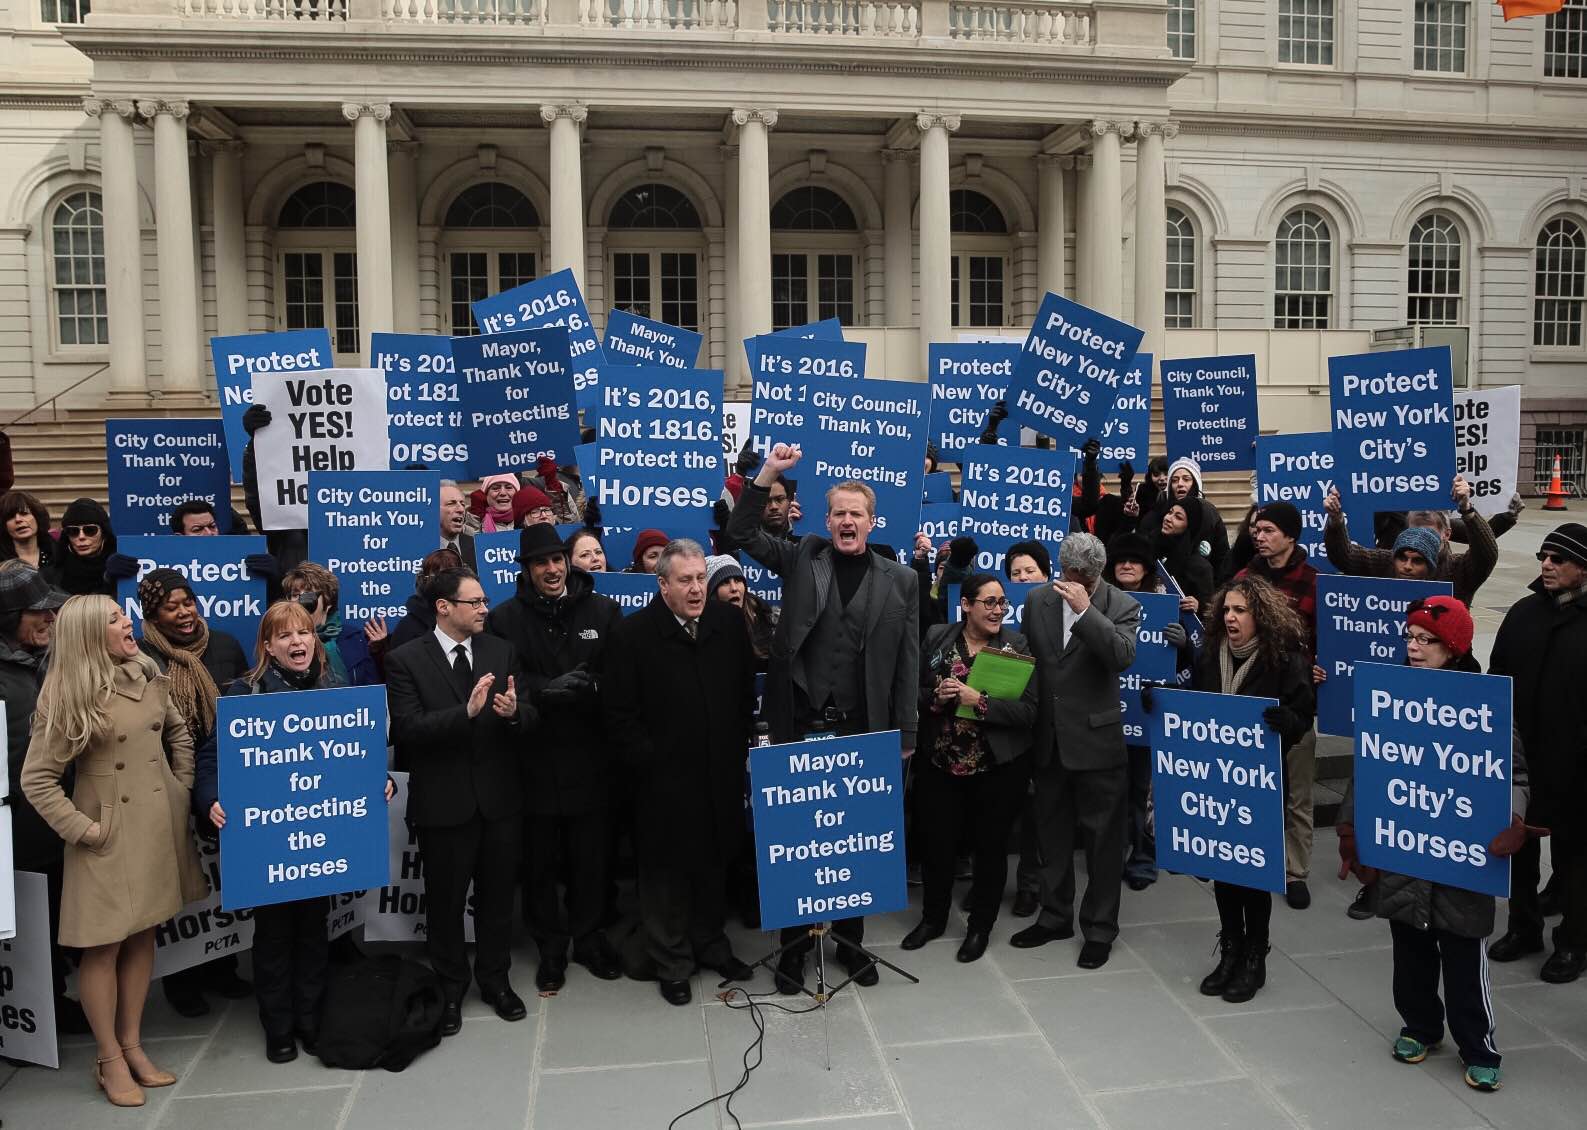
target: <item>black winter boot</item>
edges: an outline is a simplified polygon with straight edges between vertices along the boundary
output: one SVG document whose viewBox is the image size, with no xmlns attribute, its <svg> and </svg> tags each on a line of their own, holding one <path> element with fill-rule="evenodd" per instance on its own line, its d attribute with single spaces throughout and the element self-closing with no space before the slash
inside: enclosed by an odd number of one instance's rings
<svg viewBox="0 0 1587 1130">
<path fill-rule="evenodd" d="M 1243 1003 L 1251 1000 L 1265 983 L 1265 959 L 1270 947 L 1266 942 L 1258 943 L 1248 943 L 1238 968 L 1222 994 L 1222 999 L 1229 1003 Z"/>
<path fill-rule="evenodd" d="M 1245 949 L 1245 940 L 1243 936 L 1220 933 L 1218 943 L 1221 957 L 1216 968 L 1204 978 L 1199 987 L 1200 994 L 1208 996 L 1221 996 L 1238 968 Z"/>
</svg>

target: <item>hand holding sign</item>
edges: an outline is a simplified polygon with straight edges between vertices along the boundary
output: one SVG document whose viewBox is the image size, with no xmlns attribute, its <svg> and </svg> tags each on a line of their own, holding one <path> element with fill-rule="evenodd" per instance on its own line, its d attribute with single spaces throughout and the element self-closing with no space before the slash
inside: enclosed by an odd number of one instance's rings
<svg viewBox="0 0 1587 1130">
<path fill-rule="evenodd" d="M 1494 836 L 1489 845 L 1489 850 L 1492 855 L 1503 858 L 1515 855 L 1525 845 L 1528 840 L 1547 837 L 1551 834 L 1551 829 L 1527 825 L 1519 814 L 1513 814 L 1510 826 Z"/>
</svg>

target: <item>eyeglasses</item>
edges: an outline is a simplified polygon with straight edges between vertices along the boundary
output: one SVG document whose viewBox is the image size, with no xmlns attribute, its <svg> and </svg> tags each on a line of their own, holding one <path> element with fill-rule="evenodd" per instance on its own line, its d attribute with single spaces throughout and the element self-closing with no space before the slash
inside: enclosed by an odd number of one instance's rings
<svg viewBox="0 0 1587 1130">
<path fill-rule="evenodd" d="M 1434 645 L 1442 645 L 1442 641 L 1438 637 L 1408 630 L 1402 633 L 1402 638 L 1408 643 L 1414 643 L 1421 647 L 1426 647 Z"/>
<path fill-rule="evenodd" d="M 471 599 L 455 599 L 450 601 L 452 604 L 468 606 L 474 608 L 489 607 L 489 599 L 484 597 Z"/>
<path fill-rule="evenodd" d="M 1536 554 L 1536 559 L 1540 562 L 1546 562 L 1557 566 L 1567 564 L 1569 559 L 1563 555 L 1550 551 L 1541 551 Z"/>
<path fill-rule="evenodd" d="M 988 598 L 972 600 L 971 603 L 978 604 L 989 610 L 994 610 L 1008 608 L 1010 601 L 1004 597 L 997 598 Z"/>
<path fill-rule="evenodd" d="M 86 537 L 98 537 L 101 532 L 101 527 L 97 524 L 85 524 L 81 525 L 63 526 L 63 533 L 67 538 Z"/>
<path fill-rule="evenodd" d="M 554 516 L 554 510 L 549 507 L 536 507 L 525 512 L 528 517 L 544 517 L 549 518 Z"/>
</svg>

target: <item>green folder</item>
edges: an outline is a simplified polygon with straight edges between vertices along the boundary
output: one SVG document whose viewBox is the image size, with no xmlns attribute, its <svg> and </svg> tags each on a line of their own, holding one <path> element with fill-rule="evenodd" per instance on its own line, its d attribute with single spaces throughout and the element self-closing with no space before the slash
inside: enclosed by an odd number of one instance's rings
<svg viewBox="0 0 1587 1130">
<path fill-rule="evenodd" d="M 1034 673 L 1035 663 L 1033 658 L 1010 651 L 983 649 L 975 657 L 965 684 L 996 699 L 1012 700 L 1021 697 Z M 956 717 L 973 720 L 978 717 L 973 707 L 960 705 L 956 712 Z"/>
</svg>

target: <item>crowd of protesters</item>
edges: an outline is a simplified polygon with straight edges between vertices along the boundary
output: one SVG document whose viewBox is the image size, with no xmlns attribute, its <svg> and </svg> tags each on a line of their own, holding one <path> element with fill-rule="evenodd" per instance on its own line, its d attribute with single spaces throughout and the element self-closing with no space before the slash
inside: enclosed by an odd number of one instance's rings
<svg viewBox="0 0 1587 1130">
<path fill-rule="evenodd" d="M 407 816 L 426 858 L 427 952 L 444 997 L 439 1034 L 457 1032 L 470 983 L 505 1021 L 526 1015 L 508 977 L 515 902 L 537 949 L 536 990 L 564 991 L 574 963 L 596 978 L 653 980 L 668 1003 L 687 1004 L 697 967 L 740 981 L 753 974 L 723 929 L 731 912 L 758 927 L 754 861 L 745 815 L 745 751 L 760 730 L 774 742 L 897 729 L 907 764 L 909 850 L 923 885 L 920 919 L 901 944 L 914 951 L 946 933 L 956 877 L 970 877 L 959 962 L 984 956 L 1007 886 L 1010 844 L 1019 848 L 1011 945 L 1031 949 L 1080 934 L 1079 966 L 1105 966 L 1118 933 L 1122 886 L 1140 891 L 1157 880 L 1150 748 L 1124 739 L 1117 677 L 1133 662 L 1142 593 L 1178 589 L 1181 612 L 1203 628 L 1199 649 L 1181 624 L 1164 632 L 1177 654 L 1177 686 L 1277 700 L 1263 715 L 1284 748 L 1286 903 L 1298 911 L 1310 905 L 1318 573 L 1301 546 L 1302 514 L 1286 501 L 1251 506 L 1232 539 L 1193 459 L 1151 459 L 1141 480 L 1127 464 L 1110 491 L 1086 445 L 1068 535 L 1057 548 L 1021 542 L 1002 555 L 1002 575 L 977 571 L 975 542 L 877 544 L 874 494 L 858 481 L 800 500 L 797 448 L 776 443 L 763 460 L 745 453 L 726 482 L 710 546 L 644 528 L 625 559 L 609 560 L 599 512 L 575 469 L 542 458 L 532 470 L 441 487 L 435 538 L 398 622 L 342 623 L 337 577 L 310 559 L 304 531 L 270 531 L 269 554 L 248 558 L 272 596 L 255 640 L 238 641 L 205 623 L 194 584 L 171 568 L 136 579 L 141 641 L 115 591 L 138 564 L 119 552 L 107 508 L 86 497 L 70 503 L 57 529 L 36 497 L 14 489 L 0 496 L 0 684 L 6 704 L 16 864 L 48 879 L 57 1025 L 96 1039 L 96 1080 L 112 1104 L 140 1105 L 145 1089 L 175 1082 L 144 1053 L 139 1026 L 153 966 L 154 928 L 206 891 L 188 825 L 213 838 L 227 818 L 217 793 L 217 699 L 227 696 L 385 683 L 396 768 L 411 774 Z M 1488 948 L 1494 899 L 1360 866 L 1348 795 L 1340 821 L 1341 872 L 1364 881 L 1351 915 L 1390 920 L 1396 1004 L 1406 1024 L 1392 1054 L 1415 1064 L 1442 1038 L 1445 1015 L 1474 1088 L 1498 1087 L 1499 1061 L 1485 965 L 1543 950 L 1545 917 L 1564 913 L 1542 979 L 1572 981 L 1587 967 L 1587 747 L 1587 527 L 1567 522 L 1543 540 L 1534 590 L 1507 613 L 1489 669 L 1515 678 L 1515 821 L 1490 847 L 1516 861 L 1507 931 Z M 1326 553 L 1343 574 L 1452 581 L 1455 596 L 1418 601 L 1407 618 L 1408 664 L 1476 671 L 1470 602 L 1497 562 L 1496 529 L 1471 507 L 1470 488 L 1457 476 L 1449 512 L 1420 510 L 1380 524 L 1369 547 L 1352 543 L 1337 492 L 1327 497 Z M 208 994 L 255 997 L 271 1062 L 316 1049 L 330 953 L 324 898 L 255 908 L 251 986 L 230 957 L 164 979 L 164 992 L 182 1016 L 202 1015 Z M 1265 985 L 1273 898 L 1268 892 L 1217 882 L 1217 961 L 1200 992 L 1248 1002 Z M 492 608 L 478 580 L 474 534 L 517 530 L 519 574 L 515 594 Z M 994 700 L 966 680 L 984 648 L 1030 656 L 1036 672 L 1022 697 Z M 880 979 L 859 916 L 833 923 L 839 961 L 860 986 Z M 627 618 L 591 575 L 617 569 L 656 576 L 655 599 Z M 192 501 L 172 512 L 172 533 L 203 537 L 248 529 L 244 517 Z M 774 978 L 784 994 L 804 990 L 811 935 L 786 929 Z M 744 568 L 753 562 L 781 579 L 780 604 L 751 592 Z M 1551 832 L 1554 884 L 1539 894 L 1539 837 Z M 824 511 L 825 534 L 795 535 L 802 505 Z M 1006 586 L 1034 583 L 1016 631 Z M 476 945 L 471 963 L 461 933 L 471 883 Z M 270 420 L 257 406 L 244 417 L 250 434 Z M 259 525 L 249 444 L 249 510 Z M 1076 850 L 1087 853 L 1078 908 Z"/>
</svg>

